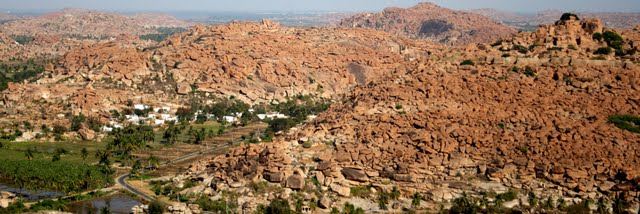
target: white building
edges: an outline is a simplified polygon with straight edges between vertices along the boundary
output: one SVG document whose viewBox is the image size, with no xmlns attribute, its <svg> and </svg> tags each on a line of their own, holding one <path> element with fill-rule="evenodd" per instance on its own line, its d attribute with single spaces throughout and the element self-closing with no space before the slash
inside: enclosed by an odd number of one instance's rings
<svg viewBox="0 0 640 214">
<path fill-rule="evenodd" d="M 165 120 L 160 120 L 156 119 L 155 121 L 154 119 L 154 124 L 157 125 L 161 125 L 165 124 Z"/>
<path fill-rule="evenodd" d="M 105 126 L 103 126 L 102 129 L 103 132 L 112 132 L 113 130 L 113 128 Z"/>
<path fill-rule="evenodd" d="M 134 109 L 140 110 L 144 110 L 150 107 L 143 104 L 135 104 L 134 107 Z"/>
<path fill-rule="evenodd" d="M 223 120 L 229 123 L 233 123 L 237 121 L 237 118 L 233 116 L 225 116 L 224 115 Z"/>
</svg>

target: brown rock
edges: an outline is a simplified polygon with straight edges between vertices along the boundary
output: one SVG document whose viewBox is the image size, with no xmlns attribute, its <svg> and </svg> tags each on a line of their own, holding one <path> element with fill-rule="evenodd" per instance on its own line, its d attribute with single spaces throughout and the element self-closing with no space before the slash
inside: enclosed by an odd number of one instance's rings
<svg viewBox="0 0 640 214">
<path fill-rule="evenodd" d="M 286 187 L 295 190 L 299 190 L 303 188 L 305 184 L 304 178 L 300 175 L 299 174 L 295 174 L 288 177 L 286 181 Z"/>
<path fill-rule="evenodd" d="M 345 177 L 347 179 L 356 181 L 365 182 L 369 180 L 368 176 L 361 170 L 352 168 L 343 168 L 341 171 L 342 173 Z"/>
</svg>

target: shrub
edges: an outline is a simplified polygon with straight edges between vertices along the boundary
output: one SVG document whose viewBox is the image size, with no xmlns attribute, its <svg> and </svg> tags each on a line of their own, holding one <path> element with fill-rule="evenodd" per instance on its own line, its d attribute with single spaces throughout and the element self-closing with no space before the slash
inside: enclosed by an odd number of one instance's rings
<svg viewBox="0 0 640 214">
<path fill-rule="evenodd" d="M 520 53 L 522 54 L 526 54 L 530 51 L 529 50 L 528 48 L 521 45 L 513 45 L 512 49 L 515 50 L 516 50 Z"/>
<path fill-rule="evenodd" d="M 81 114 L 77 116 L 74 116 L 71 120 L 71 126 L 70 130 L 73 131 L 79 131 L 81 128 L 82 122 L 83 124 L 85 120 L 85 116 Z"/>
<path fill-rule="evenodd" d="M 420 193 L 416 192 L 412 197 L 412 203 L 411 203 L 413 207 L 417 207 L 420 206 L 421 200 L 422 202 L 422 197 Z"/>
<path fill-rule="evenodd" d="M 524 73 L 522 73 L 530 77 L 535 77 L 536 75 L 535 71 L 530 67 L 526 67 Z"/>
<path fill-rule="evenodd" d="M 577 20 L 580 20 L 578 16 L 576 14 L 572 13 L 565 13 L 561 16 L 560 20 L 564 21 L 571 20 L 571 17 L 574 17 L 576 21 Z"/>
<path fill-rule="evenodd" d="M 386 191 L 382 190 L 378 192 L 378 202 L 379 208 L 383 210 L 387 210 L 388 209 L 389 199 L 389 195 Z"/>
<path fill-rule="evenodd" d="M 290 206 L 288 202 L 288 201 L 281 199 L 275 199 L 277 200 L 273 200 L 266 209 L 266 213 L 269 214 L 292 214 L 296 213 L 295 211 L 291 210 Z"/>
<path fill-rule="evenodd" d="M 150 202 L 148 209 L 148 213 L 151 214 L 160 214 L 164 213 L 164 206 L 160 203 L 161 202 L 155 201 L 151 203 Z"/>
<path fill-rule="evenodd" d="M 613 50 L 609 47 L 604 47 L 597 49 L 594 53 L 594 54 L 601 55 L 609 55 L 612 51 Z"/>
<path fill-rule="evenodd" d="M 603 33 L 603 37 L 604 41 L 608 44 L 608 46 L 614 49 L 621 49 L 624 44 L 624 41 L 622 37 L 618 34 L 612 31 L 605 31 L 607 32 Z"/>
<path fill-rule="evenodd" d="M 285 131 L 297 125 L 296 121 L 290 118 L 278 118 L 268 122 L 270 131 L 274 132 Z"/>
<path fill-rule="evenodd" d="M 350 192 L 352 196 L 357 197 L 366 198 L 370 196 L 372 192 L 371 193 L 370 187 L 366 186 L 361 186 L 363 187 L 352 187 L 350 188 Z"/>
<path fill-rule="evenodd" d="M 546 49 L 549 51 L 561 51 L 564 49 L 561 47 L 551 47 Z"/>
<path fill-rule="evenodd" d="M 608 122 L 612 124 L 621 129 L 640 134 L 640 117 L 639 117 L 632 115 L 612 115 L 608 117 Z"/>
<path fill-rule="evenodd" d="M 602 40 L 603 38 L 603 37 L 602 33 L 594 33 L 592 37 L 593 40 Z"/>
<path fill-rule="evenodd" d="M 313 142 L 311 141 L 307 141 L 303 143 L 303 148 L 307 148 L 307 149 L 312 147 L 313 146 Z"/>
<path fill-rule="evenodd" d="M 343 209 L 342 214 L 363 214 L 365 213 L 363 209 L 358 207 L 355 207 L 354 205 L 347 202 L 344 206 Z"/>
<path fill-rule="evenodd" d="M 481 213 L 479 212 L 483 210 L 479 207 L 475 201 L 465 193 L 463 193 L 463 195 L 459 198 L 454 199 L 452 206 L 450 209 L 450 213 Z"/>
<path fill-rule="evenodd" d="M 472 61 L 473 60 L 468 59 L 460 63 L 460 65 L 470 65 L 472 66 L 476 64 Z"/>
<path fill-rule="evenodd" d="M 515 66 L 511 68 L 511 71 L 514 72 L 519 72 L 520 70 L 520 68 L 516 66 Z"/>
</svg>

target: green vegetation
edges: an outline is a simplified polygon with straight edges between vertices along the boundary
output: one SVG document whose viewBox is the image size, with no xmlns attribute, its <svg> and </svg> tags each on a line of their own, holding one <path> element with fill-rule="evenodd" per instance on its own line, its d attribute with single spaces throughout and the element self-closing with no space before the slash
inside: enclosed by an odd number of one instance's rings
<svg viewBox="0 0 640 214">
<path fill-rule="evenodd" d="M 592 37 L 593 40 L 597 40 L 599 41 L 603 39 L 603 37 L 602 33 L 596 32 L 598 33 L 594 33 Z"/>
<path fill-rule="evenodd" d="M 470 65 L 472 66 L 476 64 L 472 61 L 473 60 L 467 59 L 463 61 L 459 64 L 462 65 Z"/>
<path fill-rule="evenodd" d="M 640 117 L 626 114 L 627 115 L 612 115 L 608 117 L 608 122 L 612 124 L 621 129 L 623 129 L 631 132 L 640 134 Z"/>
<path fill-rule="evenodd" d="M 231 212 L 239 207 L 238 200 L 237 202 L 237 198 L 238 197 L 233 194 L 227 194 L 222 198 L 214 201 L 207 197 L 203 196 L 202 196 L 195 201 L 195 204 L 197 204 L 205 211 L 220 213 L 227 213 Z"/>
<path fill-rule="evenodd" d="M 526 54 L 530 51 L 529 50 L 528 48 L 521 45 L 513 45 L 512 50 L 515 50 L 522 54 Z"/>
<path fill-rule="evenodd" d="M 386 191 L 382 190 L 381 189 L 378 193 L 378 199 L 377 197 L 379 208 L 382 210 L 388 210 L 388 207 L 390 195 Z"/>
<path fill-rule="evenodd" d="M 546 49 L 549 51 L 561 51 L 564 49 L 561 47 L 551 47 Z"/>
<path fill-rule="evenodd" d="M 161 214 L 165 212 L 164 205 L 158 201 L 154 201 L 149 204 L 148 211 L 149 214 Z"/>
<path fill-rule="evenodd" d="M 63 211 L 67 212 L 72 211 L 68 205 L 68 204 L 79 201 L 87 200 L 104 196 L 108 194 L 107 192 L 96 191 L 98 192 L 91 192 L 87 194 L 79 195 L 58 200 L 44 200 L 36 203 L 32 205 L 28 209 L 23 203 L 23 201 L 19 201 L 10 205 L 8 208 L 0 208 L 0 214 L 13 214 L 31 212 L 35 213 L 41 211 Z"/>
<path fill-rule="evenodd" d="M 602 47 L 598 49 L 594 52 L 594 54 L 601 55 L 609 55 L 613 50 L 609 47 Z"/>
<path fill-rule="evenodd" d="M 8 86 L 8 82 L 21 82 L 27 80 L 40 74 L 45 71 L 44 65 L 40 63 L 36 63 L 34 60 L 29 60 L 25 62 L 6 64 L 0 63 L 0 91 L 5 90 Z"/>
<path fill-rule="evenodd" d="M 367 198 L 371 195 L 372 191 L 371 191 L 370 187 L 366 186 L 363 186 L 359 187 L 351 187 L 350 190 L 351 195 L 355 197 L 366 198 Z"/>
<path fill-rule="evenodd" d="M 354 205 L 347 202 L 344 206 L 342 211 L 341 214 L 364 214 L 365 212 L 362 208 L 358 207 L 355 207 Z M 332 212 L 333 214 L 333 211 Z"/>
<path fill-rule="evenodd" d="M 412 203 L 411 201 L 412 207 L 414 207 L 415 208 L 420 206 L 422 199 L 422 197 L 420 193 L 416 192 L 412 197 Z"/>
<path fill-rule="evenodd" d="M 622 49 L 623 44 L 624 46 L 624 41 L 622 37 L 618 34 L 615 32 L 611 31 L 607 31 L 602 34 L 602 37 L 609 47 L 610 47 L 617 50 Z"/>
<path fill-rule="evenodd" d="M 0 162 L 0 176 L 5 179 L 11 180 L 16 185 L 21 188 L 36 190 L 43 189 L 61 191 L 66 193 L 73 192 L 78 192 L 102 187 L 112 182 L 112 174 L 110 170 L 106 170 L 102 167 L 98 166 L 93 166 L 64 161 L 58 161 L 54 162 L 39 160 L 4 160 Z"/>
<path fill-rule="evenodd" d="M 531 77 L 535 77 L 537 74 L 536 73 L 533 69 L 533 68 L 527 66 L 525 69 L 526 70 L 522 73 L 525 74 L 527 76 Z"/>
<path fill-rule="evenodd" d="M 565 13 L 561 16 L 560 20 L 567 21 L 567 20 L 571 20 L 572 17 L 576 19 L 574 20 L 580 20 L 578 16 L 576 14 L 572 13 Z"/>
<path fill-rule="evenodd" d="M 254 213 L 255 214 L 293 214 L 297 212 L 291 209 L 288 201 L 283 199 L 274 199 L 276 200 L 272 200 L 268 206 L 260 205 L 259 205 Z"/>
<path fill-rule="evenodd" d="M 25 35 L 12 35 L 11 38 L 15 40 L 18 43 L 22 45 L 26 45 L 34 41 L 35 40 L 33 36 Z"/>
<path fill-rule="evenodd" d="M 175 34 L 184 32 L 188 29 L 180 27 L 179 27 L 161 27 L 154 29 L 159 33 L 142 35 L 139 38 L 142 40 L 150 40 L 158 42 L 160 42 Z"/>
</svg>

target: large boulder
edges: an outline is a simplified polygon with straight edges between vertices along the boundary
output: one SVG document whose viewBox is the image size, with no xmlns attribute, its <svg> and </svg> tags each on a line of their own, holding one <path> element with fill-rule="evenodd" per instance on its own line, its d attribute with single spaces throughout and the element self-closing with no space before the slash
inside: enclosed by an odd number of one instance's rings
<svg viewBox="0 0 640 214">
<path fill-rule="evenodd" d="M 14 203 L 17 199 L 16 195 L 10 192 L 0 192 L 0 207 L 3 208 L 7 208 L 10 204 Z"/>
<path fill-rule="evenodd" d="M 304 179 L 301 175 L 297 174 L 295 174 L 288 177 L 286 183 L 286 187 L 289 188 L 296 190 L 300 190 L 300 189 L 304 188 L 305 183 Z"/>
<path fill-rule="evenodd" d="M 341 171 L 345 178 L 350 180 L 364 182 L 370 181 L 367 175 L 361 170 L 353 168 L 343 168 Z"/>
</svg>

